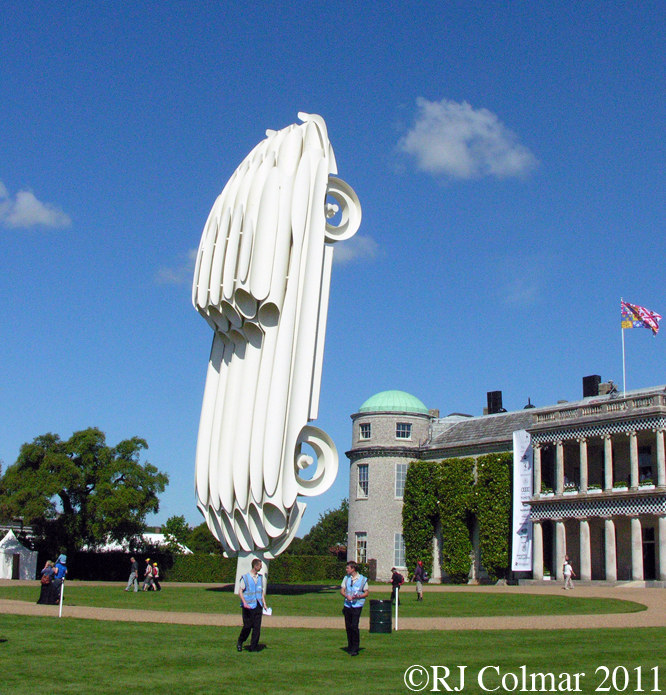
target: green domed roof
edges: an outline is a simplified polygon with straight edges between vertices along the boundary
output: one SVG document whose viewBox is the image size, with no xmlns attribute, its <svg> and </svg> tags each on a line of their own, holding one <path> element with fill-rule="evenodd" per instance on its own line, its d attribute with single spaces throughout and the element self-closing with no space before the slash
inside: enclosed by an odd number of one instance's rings
<svg viewBox="0 0 666 695">
<path fill-rule="evenodd" d="M 377 394 L 365 401 L 359 409 L 359 413 L 370 412 L 406 412 L 424 414 L 429 414 L 428 408 L 417 398 L 405 392 L 396 390 L 389 390 Z"/>
</svg>

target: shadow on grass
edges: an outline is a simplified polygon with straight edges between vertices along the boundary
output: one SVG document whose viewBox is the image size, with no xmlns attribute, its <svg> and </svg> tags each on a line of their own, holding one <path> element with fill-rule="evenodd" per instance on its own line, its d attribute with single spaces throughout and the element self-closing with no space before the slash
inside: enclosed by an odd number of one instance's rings
<svg viewBox="0 0 666 695">
<path fill-rule="evenodd" d="M 269 583 L 267 587 L 267 594 L 272 595 L 292 596 L 316 593 L 319 594 L 336 593 L 339 589 L 339 585 L 321 585 L 311 584 L 307 585 L 289 584 L 273 584 Z M 233 593 L 234 588 L 234 584 L 223 585 L 225 586 L 207 588 L 206 591 L 213 592 L 220 592 Z"/>
</svg>

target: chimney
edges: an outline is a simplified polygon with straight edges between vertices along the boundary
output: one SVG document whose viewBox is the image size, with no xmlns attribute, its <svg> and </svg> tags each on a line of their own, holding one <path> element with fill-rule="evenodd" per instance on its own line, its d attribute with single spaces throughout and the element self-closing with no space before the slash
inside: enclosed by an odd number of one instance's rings
<svg viewBox="0 0 666 695">
<path fill-rule="evenodd" d="M 507 412 L 502 408 L 502 391 L 494 391 L 490 392 L 487 392 L 487 412 L 489 415 L 503 412 Z"/>
<path fill-rule="evenodd" d="M 599 395 L 599 387 L 601 383 L 601 377 L 598 375 L 590 375 L 582 378 L 583 386 L 583 398 L 591 397 L 595 397 Z"/>
</svg>

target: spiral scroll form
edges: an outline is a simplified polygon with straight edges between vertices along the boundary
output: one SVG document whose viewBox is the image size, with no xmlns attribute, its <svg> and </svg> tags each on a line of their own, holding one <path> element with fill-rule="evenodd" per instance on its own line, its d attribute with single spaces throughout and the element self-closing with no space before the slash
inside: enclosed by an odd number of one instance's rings
<svg viewBox="0 0 666 695">
<path fill-rule="evenodd" d="M 196 503 L 227 556 L 239 556 L 238 576 L 248 569 L 252 558 L 271 559 L 286 549 L 296 533 L 306 506 L 296 498 L 323 494 L 333 482 L 339 465 L 336 447 L 327 433 L 307 423 L 317 417 L 334 242 L 350 239 L 360 227 L 361 207 L 355 192 L 345 182 L 334 177 L 338 169 L 324 120 L 320 116 L 298 113 L 302 122 L 278 131 L 270 131 L 238 167 L 213 206 L 205 226 L 198 251 L 192 293 L 193 304 L 214 331 L 203 401 L 196 456 Z M 309 480 L 299 474 L 315 460 L 301 451 L 306 443 L 316 455 L 316 471 Z M 338 224 L 328 220 L 338 212 Z"/>
</svg>

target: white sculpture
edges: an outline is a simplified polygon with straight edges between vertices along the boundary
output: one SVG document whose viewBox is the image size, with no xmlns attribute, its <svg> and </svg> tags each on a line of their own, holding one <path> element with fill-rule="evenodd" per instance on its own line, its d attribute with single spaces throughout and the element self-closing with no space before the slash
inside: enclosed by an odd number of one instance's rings
<svg viewBox="0 0 666 695">
<path fill-rule="evenodd" d="M 194 305 L 215 331 L 204 393 L 196 456 L 196 503 L 228 556 L 238 555 L 238 577 L 247 570 L 253 557 L 268 561 L 283 551 L 295 536 L 306 505 L 296 497 L 323 494 L 333 482 L 338 468 L 337 450 L 329 435 L 307 423 L 317 417 L 333 249 L 332 243 L 352 237 L 360 226 L 361 210 L 357 196 L 346 183 L 330 175 L 338 173 L 325 122 L 320 116 L 298 113 L 303 125 L 295 124 L 277 132 L 271 130 L 238 167 L 213 206 L 203 231 L 195 268 L 192 299 Z M 298 473 L 315 462 L 300 449 L 307 442 L 318 457 L 313 478 L 304 480 Z M 339 225 L 327 221 L 339 211 Z M 329 196 L 339 204 L 326 203 Z"/>
</svg>

